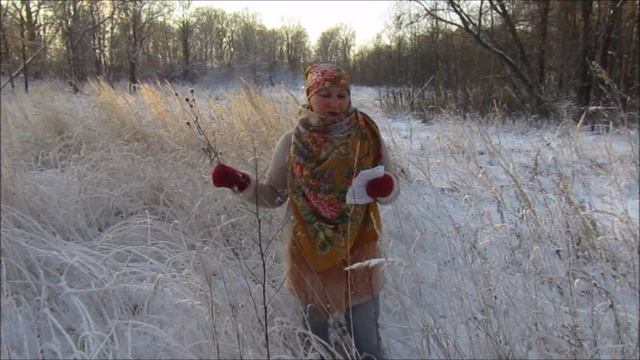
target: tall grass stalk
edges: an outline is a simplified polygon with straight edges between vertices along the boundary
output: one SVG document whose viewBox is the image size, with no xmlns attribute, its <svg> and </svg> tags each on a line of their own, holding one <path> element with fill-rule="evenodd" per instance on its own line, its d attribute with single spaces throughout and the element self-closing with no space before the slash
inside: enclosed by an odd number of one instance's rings
<svg viewBox="0 0 640 360">
<path fill-rule="evenodd" d="M 257 185 L 254 189 L 254 197 L 255 201 L 254 206 L 256 225 L 257 239 L 262 273 L 261 280 L 262 314 L 263 318 L 264 336 L 267 356 L 267 360 L 271 358 L 269 335 L 269 313 L 268 309 L 269 305 L 267 293 L 267 255 L 265 252 L 265 246 L 262 234 L 262 221 L 259 204 L 258 187 Z M 251 136 L 252 144 L 254 164 L 253 170 L 254 179 L 259 179 L 258 167 L 258 159 L 255 136 Z M 252 105 L 257 111 L 257 107 L 254 101 L 250 101 Z M 253 99 L 250 93 L 249 95 L 249 99 Z"/>
</svg>

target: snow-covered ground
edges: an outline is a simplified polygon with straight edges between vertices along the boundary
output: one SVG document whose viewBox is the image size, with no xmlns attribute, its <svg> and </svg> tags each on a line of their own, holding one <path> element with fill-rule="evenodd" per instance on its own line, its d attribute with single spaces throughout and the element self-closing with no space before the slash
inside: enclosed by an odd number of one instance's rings
<svg viewBox="0 0 640 360">
<path fill-rule="evenodd" d="M 200 153 L 203 142 L 185 123 L 193 121 L 167 88 L 145 88 L 135 97 L 99 86 L 87 87 L 83 95 L 72 95 L 56 84 L 41 84 L 29 94 L 2 94 L 2 325 L 1 358 L 266 358 L 262 264 L 266 264 L 269 355 L 275 358 L 299 358 L 304 356 L 297 336 L 302 330 L 295 300 L 283 287 L 280 232 L 285 209 L 256 211 L 226 190 L 214 189 L 209 182 L 210 163 Z M 353 104 L 375 118 L 397 164 L 402 190 L 397 202 L 381 208 L 383 214 L 386 287 L 381 296 L 381 334 L 388 358 L 638 358 L 639 209 L 637 128 L 593 135 L 568 121 L 556 126 L 532 127 L 524 119 L 471 121 L 443 114 L 424 123 L 406 114 L 384 114 L 376 100 L 377 89 L 354 87 Z M 196 89 L 201 122 L 226 163 L 263 174 L 277 138 L 290 126 L 301 89 L 262 88 L 261 92 L 226 89 Z M 259 256 L 259 241 L 266 250 L 264 259 Z"/>
</svg>

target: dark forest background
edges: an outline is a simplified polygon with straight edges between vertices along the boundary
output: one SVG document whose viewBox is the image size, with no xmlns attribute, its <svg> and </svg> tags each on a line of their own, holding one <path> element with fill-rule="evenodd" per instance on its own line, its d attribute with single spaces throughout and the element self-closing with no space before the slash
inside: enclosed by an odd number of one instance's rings
<svg viewBox="0 0 640 360">
<path fill-rule="evenodd" d="M 139 82 L 163 80 L 212 84 L 226 82 L 241 77 L 260 86 L 300 80 L 305 67 L 315 61 L 336 62 L 349 70 L 356 84 L 379 87 L 383 104 L 425 114 L 443 111 L 486 113 L 523 113 L 547 119 L 558 119 L 558 114 L 569 114 L 577 122 L 587 116 L 625 125 L 638 122 L 640 0 L 526 1 L 487 0 L 471 1 L 448 0 L 398 2 L 390 12 L 386 29 L 367 45 L 355 47 L 355 31 L 347 25 L 338 25 L 325 30 L 315 43 L 311 43 L 303 23 L 290 23 L 277 28 L 267 28 L 261 23 L 259 15 L 250 11 L 228 12 L 215 7 L 196 7 L 191 1 L 83 1 L 79 0 L 59 1 L 14 0 L 1 2 L 2 29 L 0 43 L 3 90 L 28 91 L 32 79 L 62 79 L 77 91 L 85 81 L 100 79 L 111 84 L 127 82 L 132 92 Z"/>
</svg>

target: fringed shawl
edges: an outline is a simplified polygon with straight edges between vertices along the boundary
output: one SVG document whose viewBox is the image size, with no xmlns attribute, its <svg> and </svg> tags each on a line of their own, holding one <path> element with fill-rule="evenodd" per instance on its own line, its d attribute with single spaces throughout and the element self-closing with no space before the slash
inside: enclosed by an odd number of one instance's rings
<svg viewBox="0 0 640 360">
<path fill-rule="evenodd" d="M 345 258 L 354 244 L 376 241 L 381 230 L 381 223 L 376 202 L 362 205 L 350 205 L 346 203 L 346 193 L 353 179 L 360 171 L 377 166 L 381 162 L 380 153 L 381 148 L 379 131 L 374 122 L 365 114 L 352 109 L 342 118 L 322 118 L 305 107 L 300 109 L 299 124 L 294 130 L 288 165 L 288 187 L 293 224 L 293 240 L 298 243 L 311 267 L 319 272 L 330 268 Z"/>
</svg>

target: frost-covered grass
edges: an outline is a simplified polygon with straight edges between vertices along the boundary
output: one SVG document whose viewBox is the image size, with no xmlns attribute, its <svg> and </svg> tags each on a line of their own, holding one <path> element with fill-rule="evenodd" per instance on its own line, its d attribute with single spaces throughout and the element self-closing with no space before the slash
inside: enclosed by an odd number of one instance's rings
<svg viewBox="0 0 640 360">
<path fill-rule="evenodd" d="M 302 332 L 295 299 L 285 290 L 281 261 L 283 209 L 260 210 L 261 231 L 258 235 L 256 211 L 226 190 L 210 186 L 210 169 L 184 100 L 189 90 L 180 88 L 178 100 L 167 86 L 144 87 L 134 96 L 97 84 L 86 87 L 81 95 L 74 95 L 55 83 L 42 83 L 29 94 L 3 94 L 1 103 L 2 227 L 1 238 L 2 324 L 0 356 L 6 358 L 258 358 L 266 356 L 262 310 L 262 264 L 257 242 L 261 238 L 266 248 L 270 354 L 278 358 L 304 357 L 297 335 Z M 523 122 L 470 122 L 442 115 L 425 125 L 406 116 L 389 116 L 381 112 L 375 101 L 376 89 L 355 88 L 353 102 L 376 119 L 400 169 L 402 192 L 398 202 L 383 208 L 386 286 L 381 298 L 381 330 L 386 354 L 392 358 L 587 358 L 638 358 L 638 130 L 590 134 L 570 124 L 534 129 Z M 295 100 L 282 88 L 195 90 L 201 122 L 227 163 L 251 172 L 264 173 L 277 138 L 294 123 Z"/>
</svg>

